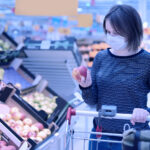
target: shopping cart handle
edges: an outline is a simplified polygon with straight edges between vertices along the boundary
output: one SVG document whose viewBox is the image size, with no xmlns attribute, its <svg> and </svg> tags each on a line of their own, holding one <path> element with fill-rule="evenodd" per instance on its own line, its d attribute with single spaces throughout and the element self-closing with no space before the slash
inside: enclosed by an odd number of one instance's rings
<svg viewBox="0 0 150 150">
<path fill-rule="evenodd" d="M 128 114 L 116 113 L 117 114 L 113 117 L 105 116 L 101 116 L 101 118 L 114 119 L 126 120 L 130 120 L 132 118 L 132 114 Z M 76 115 L 81 116 L 88 116 L 95 117 L 99 117 L 99 112 L 95 111 L 90 111 L 76 110 Z M 147 121 L 150 121 L 150 114 L 147 118 Z"/>
<path fill-rule="evenodd" d="M 76 114 L 76 110 L 71 108 L 72 107 L 69 107 L 67 113 L 66 119 L 68 122 L 70 126 L 71 122 L 71 116 L 75 116 Z"/>
</svg>

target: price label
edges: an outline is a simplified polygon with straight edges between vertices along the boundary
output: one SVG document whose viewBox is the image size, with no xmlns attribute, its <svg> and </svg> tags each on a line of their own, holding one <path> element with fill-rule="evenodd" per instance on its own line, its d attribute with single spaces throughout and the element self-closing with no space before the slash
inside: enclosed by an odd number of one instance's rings
<svg viewBox="0 0 150 150">
<path fill-rule="evenodd" d="M 49 40 L 45 40 L 41 42 L 40 50 L 41 49 L 50 49 L 51 42 Z"/>
</svg>

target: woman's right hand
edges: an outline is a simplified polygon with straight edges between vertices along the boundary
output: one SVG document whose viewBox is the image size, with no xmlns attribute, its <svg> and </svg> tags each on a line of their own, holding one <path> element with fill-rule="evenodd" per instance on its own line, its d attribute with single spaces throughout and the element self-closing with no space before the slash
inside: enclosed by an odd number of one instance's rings
<svg viewBox="0 0 150 150">
<path fill-rule="evenodd" d="M 72 75 L 75 80 L 79 83 L 81 87 L 85 88 L 91 86 L 92 84 L 91 73 L 87 68 L 87 76 L 85 77 L 80 74 L 79 67 L 78 68 L 74 68 L 72 72 Z"/>
</svg>

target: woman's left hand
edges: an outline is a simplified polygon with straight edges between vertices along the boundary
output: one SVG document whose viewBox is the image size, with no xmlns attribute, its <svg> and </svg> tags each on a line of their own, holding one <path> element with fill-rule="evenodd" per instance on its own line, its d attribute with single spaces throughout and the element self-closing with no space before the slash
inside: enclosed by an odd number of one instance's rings
<svg viewBox="0 0 150 150">
<path fill-rule="evenodd" d="M 130 120 L 133 126 L 134 124 L 135 126 L 135 122 L 141 123 L 145 123 L 147 119 L 147 117 L 149 114 L 149 112 L 147 110 L 139 108 L 135 108 L 133 111 L 131 120 Z"/>
</svg>

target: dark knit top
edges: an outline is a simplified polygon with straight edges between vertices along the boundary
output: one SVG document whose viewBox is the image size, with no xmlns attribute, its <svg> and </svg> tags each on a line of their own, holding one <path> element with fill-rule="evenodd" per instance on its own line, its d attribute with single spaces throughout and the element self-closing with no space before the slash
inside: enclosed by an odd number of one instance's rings
<svg viewBox="0 0 150 150">
<path fill-rule="evenodd" d="M 110 48 L 99 52 L 95 58 L 91 71 L 92 81 L 92 86 L 85 88 L 80 87 L 82 91 L 82 96 L 85 102 L 90 105 L 95 104 L 97 105 L 97 110 L 101 109 L 101 105 L 117 105 L 117 113 L 128 113 L 132 114 L 134 108 L 141 108 L 149 110 L 147 107 L 147 94 L 150 90 L 150 53 L 149 53 L 142 49 L 141 51 L 136 54 L 129 56 L 117 56 L 111 53 Z M 125 120 L 105 119 L 101 119 L 100 125 L 102 125 L 103 131 L 109 132 L 113 132 L 122 133 L 123 131 L 123 127 L 125 123 L 129 123 L 131 127 L 134 127 L 137 129 L 144 129 L 148 128 L 148 122 L 144 123 L 138 123 L 134 126 L 129 121 Z M 94 124 L 96 128 L 97 123 L 97 119 L 94 119 Z"/>
</svg>

